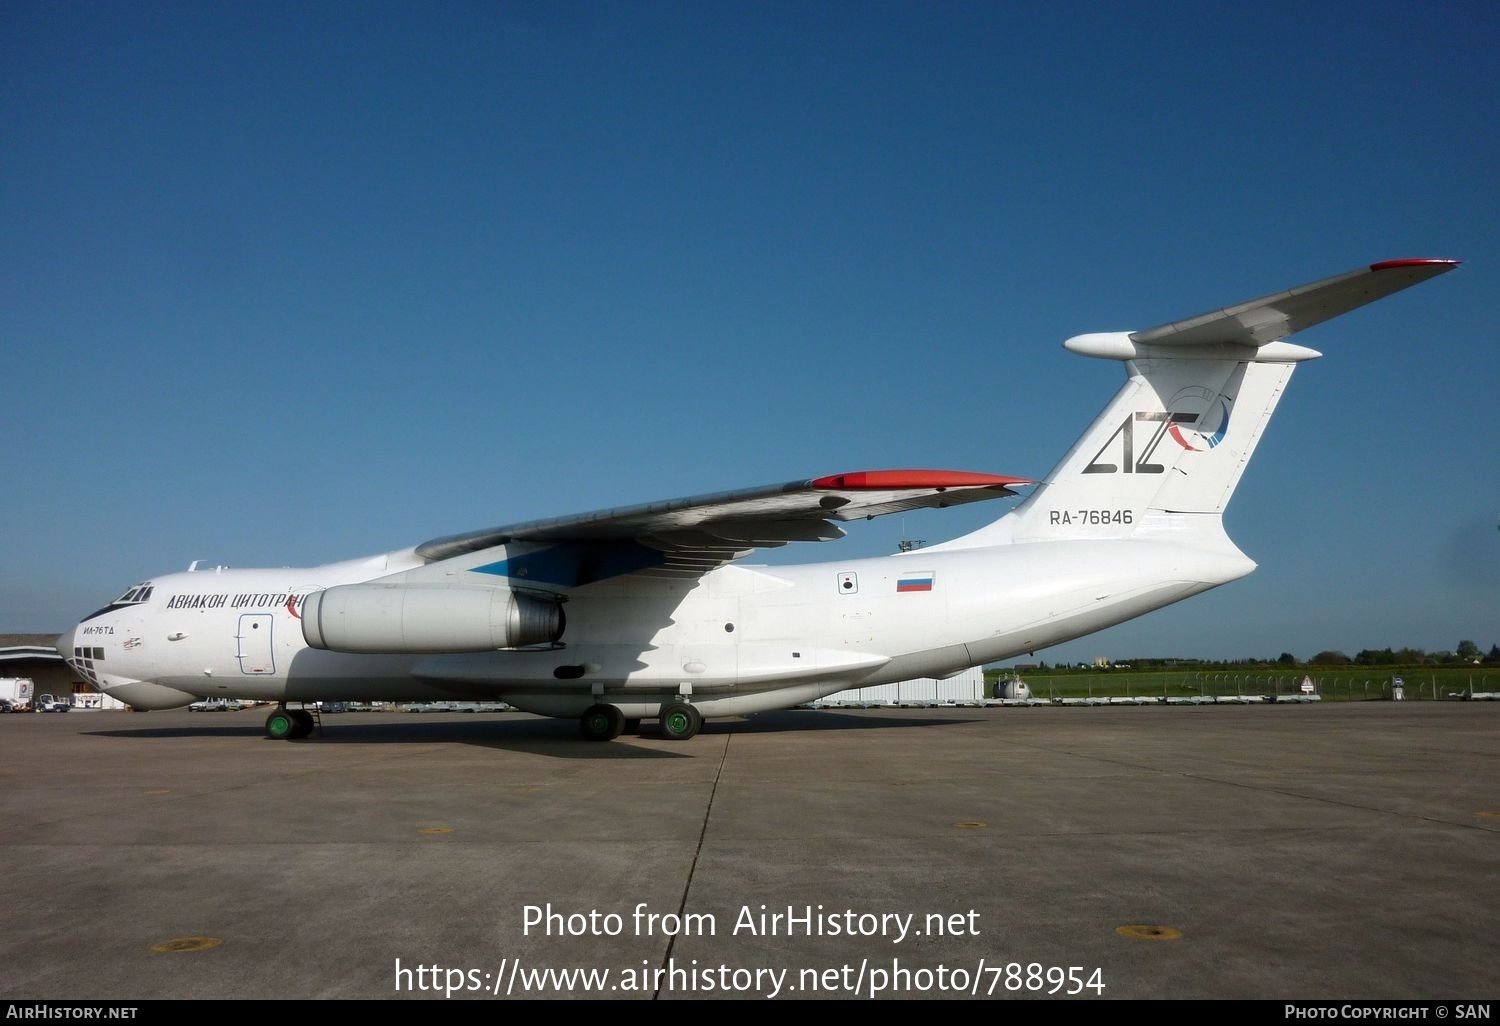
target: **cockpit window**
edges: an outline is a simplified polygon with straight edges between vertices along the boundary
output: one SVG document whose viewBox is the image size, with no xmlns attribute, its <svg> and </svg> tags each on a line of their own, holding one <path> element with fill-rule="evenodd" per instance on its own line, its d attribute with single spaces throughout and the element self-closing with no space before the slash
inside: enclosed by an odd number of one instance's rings
<svg viewBox="0 0 1500 1026">
<path fill-rule="evenodd" d="M 152 586 L 149 582 L 135 585 L 123 595 L 112 603 L 113 606 L 119 606 L 143 603 L 149 600 L 152 592 Z"/>
<path fill-rule="evenodd" d="M 85 618 L 83 622 L 122 608 L 147 602 L 152 594 L 153 587 L 150 581 L 135 585 L 123 595 L 105 607 L 96 611 Z"/>
</svg>

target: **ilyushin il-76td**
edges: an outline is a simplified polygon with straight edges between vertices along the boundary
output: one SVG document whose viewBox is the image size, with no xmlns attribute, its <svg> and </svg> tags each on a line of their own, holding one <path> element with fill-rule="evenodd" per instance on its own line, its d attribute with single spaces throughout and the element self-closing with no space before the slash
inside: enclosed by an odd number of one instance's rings
<svg viewBox="0 0 1500 1026">
<path fill-rule="evenodd" d="M 1083 334 L 1063 343 L 1073 353 L 1123 362 L 1126 382 L 1051 472 L 1040 480 L 942 469 L 853 472 L 516 524 L 438 538 L 369 558 L 299 569 L 210 569 L 168 574 L 139 584 L 59 638 L 59 650 L 83 679 L 137 709 L 167 709 L 212 696 L 277 702 L 265 728 L 271 737 L 304 738 L 315 728 L 308 706 L 320 701 L 498 700 L 532 713 L 579 719 L 584 738 L 604 741 L 653 718 L 669 739 L 692 739 L 705 719 L 792 707 L 838 691 L 919 677 L 939 678 L 1089 634 L 1242 577 L 1256 566 L 1226 537 L 1221 516 L 1296 366 L 1321 354 L 1284 340 L 1294 333 L 1455 268 L 1456 260 L 1408 259 L 1381 262 L 1289 290 L 1141 331 Z M 1020 495 L 1025 498 L 989 525 L 942 544 L 880 557 L 780 566 L 738 563 L 756 548 L 842 538 L 841 522 Z"/>
</svg>

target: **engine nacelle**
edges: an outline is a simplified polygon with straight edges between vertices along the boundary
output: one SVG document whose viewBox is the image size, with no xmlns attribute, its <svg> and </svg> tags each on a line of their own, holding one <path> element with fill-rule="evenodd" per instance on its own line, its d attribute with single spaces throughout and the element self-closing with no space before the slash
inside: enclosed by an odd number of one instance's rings
<svg viewBox="0 0 1500 1026">
<path fill-rule="evenodd" d="M 563 633 L 565 621 L 561 603 L 500 587 L 370 583 L 337 586 L 308 594 L 302 609 L 302 631 L 307 644 L 313 648 L 348 653 L 429 653 L 476 652 L 556 643 Z"/>
</svg>

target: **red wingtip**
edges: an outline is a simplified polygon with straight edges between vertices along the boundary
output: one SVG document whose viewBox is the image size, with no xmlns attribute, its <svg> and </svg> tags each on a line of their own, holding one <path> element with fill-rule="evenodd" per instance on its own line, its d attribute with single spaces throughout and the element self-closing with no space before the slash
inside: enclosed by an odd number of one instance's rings
<svg viewBox="0 0 1500 1026">
<path fill-rule="evenodd" d="M 1031 479 L 958 471 L 909 469 L 857 472 L 820 477 L 811 481 L 813 488 L 835 490 L 886 490 L 965 487 L 1003 487 L 1015 484 L 1032 484 Z"/>
<path fill-rule="evenodd" d="M 1445 265 L 1451 267 L 1456 267 L 1462 262 L 1454 259 L 1432 258 L 1407 258 L 1378 262 L 1370 265 L 1370 270 L 1377 271 L 1398 268 L 1420 266 L 1432 266 Z"/>
</svg>

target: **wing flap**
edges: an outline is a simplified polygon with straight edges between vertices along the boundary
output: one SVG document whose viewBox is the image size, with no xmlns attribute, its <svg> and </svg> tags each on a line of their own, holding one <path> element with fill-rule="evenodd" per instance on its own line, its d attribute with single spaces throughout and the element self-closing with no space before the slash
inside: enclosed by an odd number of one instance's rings
<svg viewBox="0 0 1500 1026">
<path fill-rule="evenodd" d="M 799 520 L 711 520 L 693 529 L 658 532 L 652 536 L 670 546 L 733 543 L 752 548 L 783 545 L 794 541 L 815 542 L 838 540 L 846 535 L 842 528 L 820 519 Z"/>
<path fill-rule="evenodd" d="M 599 542 L 635 540 L 665 552 L 687 572 L 699 572 L 733 560 L 753 548 L 802 541 L 832 540 L 844 534 L 831 520 L 850 521 L 918 508 L 948 506 L 1015 495 L 1012 486 L 1033 483 L 1025 478 L 953 471 L 901 470 L 858 472 L 617 508 L 522 523 L 428 540 L 415 548 L 420 558 L 433 562 L 511 542 Z"/>
</svg>

